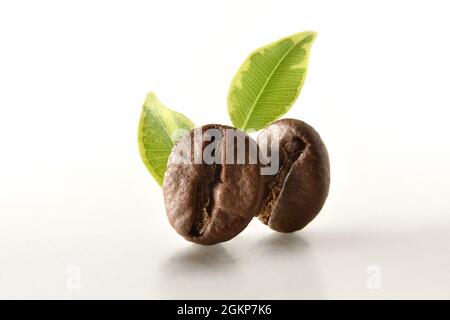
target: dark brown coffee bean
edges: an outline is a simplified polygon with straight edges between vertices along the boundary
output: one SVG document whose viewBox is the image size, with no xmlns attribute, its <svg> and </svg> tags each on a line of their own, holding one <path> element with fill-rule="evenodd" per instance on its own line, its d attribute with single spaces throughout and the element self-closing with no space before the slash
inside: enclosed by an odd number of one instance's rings
<svg viewBox="0 0 450 320">
<path fill-rule="evenodd" d="M 330 180 L 330 169 L 328 152 L 318 133 L 309 125 L 302 121 L 293 119 L 283 119 L 273 123 L 262 131 L 258 137 L 258 143 L 262 150 L 268 150 L 269 153 L 277 150 L 271 150 L 270 141 L 278 141 L 279 159 L 279 171 L 274 175 L 264 176 L 265 187 L 262 205 L 258 216 L 260 220 L 274 230 L 281 232 L 293 232 L 303 228 L 312 221 L 322 208 L 328 195 Z"/>
<path fill-rule="evenodd" d="M 262 193 L 262 186 L 260 182 L 260 168 L 256 160 L 251 164 L 249 156 L 253 151 L 256 156 L 257 146 L 255 141 L 244 133 L 227 126 L 217 125 L 207 125 L 192 131 L 178 142 L 174 147 L 169 158 L 163 184 L 163 190 L 166 209 L 169 221 L 176 231 L 185 238 L 190 241 L 201 244 L 210 245 L 229 240 L 241 232 L 258 212 Z M 238 148 L 238 139 L 230 138 L 225 133 L 226 128 L 233 131 L 245 142 L 244 150 Z M 210 139 L 217 144 L 215 149 L 209 141 L 199 142 L 198 132 L 212 138 Z M 208 133 L 212 130 L 221 135 L 221 139 L 213 138 Z M 214 162 L 203 157 L 201 153 L 208 153 L 214 157 Z M 243 160 L 242 164 L 236 163 L 241 155 Z M 232 154 L 227 151 L 227 146 L 231 146 Z"/>
</svg>

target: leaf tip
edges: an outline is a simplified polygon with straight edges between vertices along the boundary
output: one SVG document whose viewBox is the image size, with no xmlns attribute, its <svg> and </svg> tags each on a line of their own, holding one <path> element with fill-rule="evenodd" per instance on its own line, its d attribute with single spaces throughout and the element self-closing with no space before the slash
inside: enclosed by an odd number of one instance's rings
<svg viewBox="0 0 450 320">
<path fill-rule="evenodd" d="M 300 42 L 308 43 L 312 44 L 315 40 L 316 39 L 318 34 L 316 31 L 309 30 L 307 31 L 300 32 L 295 34 L 290 37 L 291 38 L 296 42 Z"/>
<path fill-rule="evenodd" d="M 149 107 L 156 101 L 158 101 L 158 99 L 156 95 L 153 91 L 151 91 L 147 93 L 144 103 L 144 107 Z"/>
<path fill-rule="evenodd" d="M 309 35 L 311 38 L 311 42 L 314 42 L 318 35 L 318 32 L 314 31 L 308 31 L 306 32 L 310 34 Z"/>
</svg>

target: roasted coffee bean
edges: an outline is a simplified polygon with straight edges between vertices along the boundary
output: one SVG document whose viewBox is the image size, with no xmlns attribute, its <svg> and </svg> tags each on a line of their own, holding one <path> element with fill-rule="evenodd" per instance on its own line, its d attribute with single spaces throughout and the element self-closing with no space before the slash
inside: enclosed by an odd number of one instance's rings
<svg viewBox="0 0 450 320">
<path fill-rule="evenodd" d="M 179 234 L 188 240 L 199 244 L 210 245 L 230 240 L 243 230 L 257 213 L 260 205 L 262 190 L 260 168 L 255 158 L 251 159 L 251 155 L 256 155 L 257 145 L 255 141 L 243 132 L 224 125 L 208 125 L 195 129 L 181 139 L 174 147 L 169 158 L 163 184 L 164 199 L 169 222 Z M 225 134 L 226 130 L 237 135 L 236 139 Z M 240 138 L 244 143 L 244 149 L 238 147 Z M 205 141 L 198 141 L 203 136 Z"/>
<path fill-rule="evenodd" d="M 273 123 L 262 131 L 258 137 L 258 146 L 270 153 L 278 150 L 271 150 L 271 141 L 278 141 L 279 161 L 279 171 L 274 175 L 264 176 L 264 194 L 260 211 L 258 215 L 260 220 L 274 230 L 281 232 L 293 232 L 303 228 L 312 221 L 322 208 L 328 195 L 330 180 L 330 169 L 328 152 L 318 133 L 309 125 L 302 121 L 293 119 L 283 119 Z"/>
</svg>

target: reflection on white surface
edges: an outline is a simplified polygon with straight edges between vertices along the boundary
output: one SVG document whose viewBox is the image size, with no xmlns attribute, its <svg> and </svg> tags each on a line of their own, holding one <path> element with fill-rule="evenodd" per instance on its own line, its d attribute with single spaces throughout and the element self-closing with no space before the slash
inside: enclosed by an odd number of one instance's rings
<svg viewBox="0 0 450 320">
<path fill-rule="evenodd" d="M 161 293 L 168 298 L 186 298 L 193 297 L 202 298 L 215 297 L 238 298 L 291 297 L 320 296 L 320 292 L 313 258 L 306 241 L 298 235 L 284 235 L 272 234 L 265 238 L 245 244 L 243 239 L 240 245 L 227 249 L 225 244 L 211 247 L 190 246 L 181 250 L 170 257 L 163 265 L 161 271 Z"/>
<path fill-rule="evenodd" d="M 253 221 L 246 232 L 233 241 L 220 245 L 205 247 L 185 242 L 166 225 L 166 231 L 157 236 L 147 232 L 116 235 L 89 235 L 46 237 L 10 237 L 8 243 L 0 248 L 0 298 L 129 298 L 146 299 L 157 298 L 260 299 L 375 298 L 449 298 L 450 238 L 446 227 L 398 228 L 395 232 L 379 231 L 359 226 L 360 231 L 341 227 L 330 229 L 317 226 L 296 234 L 277 234 L 269 231 L 257 221 Z"/>
</svg>

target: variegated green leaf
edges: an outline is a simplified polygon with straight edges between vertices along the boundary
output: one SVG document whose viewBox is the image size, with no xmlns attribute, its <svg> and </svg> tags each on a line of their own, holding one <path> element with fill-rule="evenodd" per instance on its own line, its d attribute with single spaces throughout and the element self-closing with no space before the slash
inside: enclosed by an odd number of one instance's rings
<svg viewBox="0 0 450 320">
<path fill-rule="evenodd" d="M 308 31 L 295 34 L 267 45 L 251 53 L 240 67 L 231 84 L 228 96 L 228 112 L 235 127 L 245 130 L 253 129 L 258 130 L 280 117 L 288 111 L 298 97 L 306 75 L 310 48 L 316 36 L 315 32 Z"/>
<path fill-rule="evenodd" d="M 140 153 L 145 165 L 158 184 L 162 185 L 163 180 L 168 158 L 174 145 L 180 137 L 175 133 L 185 130 L 189 131 L 195 127 L 193 123 L 188 118 L 181 114 L 167 108 L 159 101 L 154 93 L 149 93 L 144 103 L 140 120 L 139 127 L 138 138 Z"/>
</svg>

